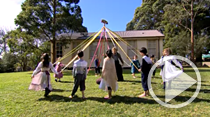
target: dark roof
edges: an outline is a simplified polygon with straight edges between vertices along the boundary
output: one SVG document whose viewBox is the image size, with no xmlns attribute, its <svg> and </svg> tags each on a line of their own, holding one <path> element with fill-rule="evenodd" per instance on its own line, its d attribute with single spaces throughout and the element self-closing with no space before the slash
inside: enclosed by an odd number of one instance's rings
<svg viewBox="0 0 210 117">
<path fill-rule="evenodd" d="M 143 37 L 141 38 L 146 37 L 164 37 L 164 35 L 160 32 L 157 30 L 135 30 L 131 31 L 113 31 L 117 34 L 122 38 L 128 38 Z M 72 35 L 70 34 L 65 33 L 58 36 L 66 37 L 71 36 L 72 39 L 85 39 L 92 35 L 93 33 L 93 32 L 91 33 L 73 33 Z M 100 34 L 99 36 L 96 38 L 100 38 Z M 107 36 L 109 39 L 108 33 Z"/>
</svg>

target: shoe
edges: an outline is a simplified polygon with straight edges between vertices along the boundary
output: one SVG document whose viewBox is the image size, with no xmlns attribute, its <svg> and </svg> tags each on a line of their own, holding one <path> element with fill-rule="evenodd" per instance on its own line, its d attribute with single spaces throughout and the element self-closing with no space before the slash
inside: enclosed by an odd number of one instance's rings
<svg viewBox="0 0 210 117">
<path fill-rule="evenodd" d="M 54 80 L 57 82 L 57 79 Z"/>
<path fill-rule="evenodd" d="M 136 78 L 136 76 L 133 76 L 133 78 Z"/>
<path fill-rule="evenodd" d="M 74 96 L 69 96 L 70 99 L 74 98 L 72 97 Z"/>
<path fill-rule="evenodd" d="M 61 80 L 57 81 L 60 82 L 61 82 Z"/>
<path fill-rule="evenodd" d="M 44 96 L 47 97 L 48 97 L 48 96 L 51 91 L 52 90 L 50 90 L 47 88 L 45 88 L 45 92 Z"/>
</svg>

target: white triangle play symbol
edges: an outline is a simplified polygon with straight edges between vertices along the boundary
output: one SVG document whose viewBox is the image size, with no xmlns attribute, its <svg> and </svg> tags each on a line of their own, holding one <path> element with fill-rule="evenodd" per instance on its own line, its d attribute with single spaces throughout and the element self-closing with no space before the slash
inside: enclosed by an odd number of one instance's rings
<svg viewBox="0 0 210 117">
<path fill-rule="evenodd" d="M 174 79 L 172 80 L 171 84 L 171 86 L 169 82 L 166 83 L 165 96 L 165 100 L 166 104 L 168 102 L 177 96 L 181 93 L 183 92 L 190 87 L 196 83 L 197 81 L 190 77 L 190 76 L 183 72 L 183 73 Z"/>
</svg>

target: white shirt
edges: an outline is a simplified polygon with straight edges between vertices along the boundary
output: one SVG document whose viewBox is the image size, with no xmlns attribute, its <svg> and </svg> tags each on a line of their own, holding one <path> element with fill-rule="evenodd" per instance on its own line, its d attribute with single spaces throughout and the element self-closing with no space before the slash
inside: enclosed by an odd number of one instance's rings
<svg viewBox="0 0 210 117">
<path fill-rule="evenodd" d="M 73 71 L 72 75 L 75 76 L 77 73 L 84 74 L 84 71 L 86 75 L 87 73 L 87 62 L 85 60 L 79 59 L 75 61 L 73 67 L 73 69 L 72 73 Z"/>
</svg>

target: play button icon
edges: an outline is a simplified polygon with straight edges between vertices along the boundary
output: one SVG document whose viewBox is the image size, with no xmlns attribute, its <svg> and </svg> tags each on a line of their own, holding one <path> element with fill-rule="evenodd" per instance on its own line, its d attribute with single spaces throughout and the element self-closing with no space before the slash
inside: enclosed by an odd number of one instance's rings
<svg viewBox="0 0 210 117">
<path fill-rule="evenodd" d="M 176 78 L 171 81 L 170 81 L 166 83 L 165 96 L 165 100 L 166 104 L 168 102 L 183 92 L 187 89 L 191 87 L 192 85 L 196 84 L 197 81 L 190 77 L 190 76 L 183 72 L 183 73 Z"/>
<path fill-rule="evenodd" d="M 169 70 L 162 70 L 170 73 L 168 74 L 164 72 L 160 73 L 164 76 L 165 74 L 165 78 L 170 78 L 170 80 L 165 80 L 165 101 L 161 101 L 155 94 L 151 86 L 151 77 L 153 73 L 153 72 L 159 64 L 158 62 L 152 67 L 149 73 L 148 80 L 148 85 L 151 96 L 155 99 L 156 103 L 157 102 L 163 106 L 170 108 L 180 108 L 185 106 L 189 104 L 196 98 L 199 93 L 201 85 L 201 77 L 199 72 L 197 68 L 194 63 L 189 60 L 189 59 L 179 56 L 173 56 L 173 58 L 175 57 L 176 60 L 180 60 L 185 62 L 189 64 L 193 69 L 194 70 L 197 77 L 197 79 L 195 78 L 190 77 L 190 76 L 174 66 L 171 67 L 176 68 L 175 72 L 177 73 L 176 77 L 171 77 L 175 75 L 174 74 L 170 74 L 172 71 L 170 67 Z M 182 93 L 188 89 L 195 84 L 197 84 L 197 87 L 195 91 L 193 96 L 187 101 L 183 103 L 175 105 L 171 104 L 169 104 L 170 101 L 175 98 Z M 167 60 L 166 62 L 168 62 Z"/>
</svg>

